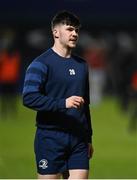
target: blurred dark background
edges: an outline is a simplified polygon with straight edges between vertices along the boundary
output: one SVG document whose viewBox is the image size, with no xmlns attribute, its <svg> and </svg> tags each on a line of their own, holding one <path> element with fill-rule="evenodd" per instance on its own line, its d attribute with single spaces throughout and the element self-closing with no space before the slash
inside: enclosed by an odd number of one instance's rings
<svg viewBox="0 0 137 180">
<path fill-rule="evenodd" d="M 7 128 L 7 124 L 2 123 L 7 119 L 19 119 L 11 116 L 11 114 L 17 115 L 17 109 L 23 109 L 22 105 L 18 104 L 22 90 L 25 73 L 25 70 L 35 57 L 39 55 L 52 46 L 52 36 L 50 28 L 50 22 L 53 16 L 60 10 L 68 10 L 75 13 L 80 18 L 82 25 L 80 36 L 77 47 L 74 52 L 85 58 L 89 66 L 90 84 L 91 88 L 90 92 L 91 106 L 96 109 L 93 113 L 93 117 L 95 116 L 93 125 L 98 129 L 100 124 L 101 114 L 98 118 L 98 111 L 105 112 L 104 108 L 112 106 L 112 114 L 109 116 L 115 121 L 116 113 L 113 112 L 113 106 L 115 102 L 118 110 L 117 114 L 119 118 L 124 119 L 128 115 L 128 127 L 124 127 L 129 130 L 128 132 L 136 133 L 137 127 L 137 0 L 55 0 L 40 0 L 35 1 L 30 0 L 26 1 L 6 0 L 1 0 L 0 3 L 0 121 L 5 128 Z M 124 176 L 125 168 L 120 175 L 102 174 L 100 170 L 100 175 L 95 174 L 93 177 L 106 178 L 119 178 L 120 176 L 126 178 L 137 178 L 135 170 L 137 167 L 137 157 L 134 153 L 130 153 L 134 156 L 130 160 L 134 159 L 134 169 L 132 167 L 133 175 L 127 172 L 127 176 Z M 7 171 L 0 171 L 0 177 L 11 177 L 6 175 Z M 137 142 L 134 138 L 133 150 L 137 150 Z M 96 134 L 95 130 L 95 137 L 97 144 L 97 148 L 100 143 L 96 137 L 102 133 Z M 132 141 L 130 138 L 128 144 L 124 147 L 128 147 Z M 27 110 L 18 110 L 20 112 L 27 113 Z M 124 116 L 118 115 L 119 111 L 124 114 Z M 0 157 L 0 169 L 1 167 L 1 155 Z M 26 114 L 27 117 L 32 114 Z M 109 101 L 105 100 L 109 97 Z M 105 137 L 109 137 L 107 133 Z M 101 103 L 103 103 L 99 110 Z M 106 118 L 104 118 L 105 123 Z"/>
</svg>

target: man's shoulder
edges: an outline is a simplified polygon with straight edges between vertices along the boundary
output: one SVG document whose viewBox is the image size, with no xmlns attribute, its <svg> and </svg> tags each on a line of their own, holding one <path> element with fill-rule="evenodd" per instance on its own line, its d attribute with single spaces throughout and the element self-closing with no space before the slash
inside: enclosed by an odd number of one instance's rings
<svg viewBox="0 0 137 180">
<path fill-rule="evenodd" d="M 45 69 L 43 70 L 47 69 L 48 63 L 49 61 L 50 63 L 49 59 L 52 54 L 52 52 L 50 50 L 50 49 L 46 51 L 45 52 L 38 56 L 34 59 L 33 60 L 29 65 L 27 69 L 28 71 L 31 67 L 31 69 Z"/>
<path fill-rule="evenodd" d="M 73 54 L 72 56 L 74 60 L 80 63 L 86 64 L 86 60 L 81 57 L 77 55 Z"/>
<path fill-rule="evenodd" d="M 45 64 L 48 59 L 49 59 L 52 54 L 52 53 L 51 49 L 49 49 L 47 50 L 38 56 L 32 61 L 35 62 L 40 62 Z"/>
</svg>

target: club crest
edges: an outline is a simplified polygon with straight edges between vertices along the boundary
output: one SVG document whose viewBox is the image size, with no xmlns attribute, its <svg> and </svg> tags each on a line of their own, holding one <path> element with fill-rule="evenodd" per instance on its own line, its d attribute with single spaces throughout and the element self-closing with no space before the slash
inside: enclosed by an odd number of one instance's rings
<svg viewBox="0 0 137 180">
<path fill-rule="evenodd" d="M 39 161 L 39 168 L 45 169 L 48 168 L 48 161 L 45 159 L 43 159 Z"/>
</svg>

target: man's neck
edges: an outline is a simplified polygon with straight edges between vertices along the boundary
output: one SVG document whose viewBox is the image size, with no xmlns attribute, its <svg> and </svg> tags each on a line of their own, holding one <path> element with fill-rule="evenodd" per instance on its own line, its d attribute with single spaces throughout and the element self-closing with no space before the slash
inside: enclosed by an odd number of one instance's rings
<svg viewBox="0 0 137 180">
<path fill-rule="evenodd" d="M 70 58 L 71 56 L 71 52 L 72 50 L 58 45 L 54 44 L 52 48 L 57 54 L 65 58 Z"/>
</svg>

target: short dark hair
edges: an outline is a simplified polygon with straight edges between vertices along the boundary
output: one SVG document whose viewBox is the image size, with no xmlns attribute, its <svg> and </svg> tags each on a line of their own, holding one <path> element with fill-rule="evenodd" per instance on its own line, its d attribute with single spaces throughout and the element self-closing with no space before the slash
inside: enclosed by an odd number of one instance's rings
<svg viewBox="0 0 137 180">
<path fill-rule="evenodd" d="M 61 24 L 70 25 L 75 27 L 80 28 L 81 24 L 78 17 L 74 14 L 68 11 L 64 10 L 59 12 L 53 17 L 53 18 L 51 22 L 51 28 L 54 28 L 57 24 Z"/>
</svg>

